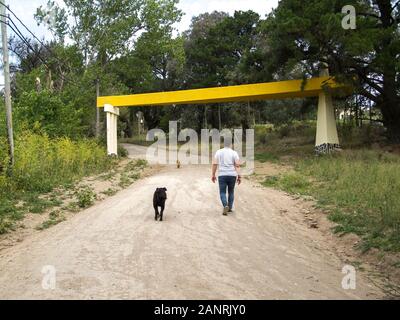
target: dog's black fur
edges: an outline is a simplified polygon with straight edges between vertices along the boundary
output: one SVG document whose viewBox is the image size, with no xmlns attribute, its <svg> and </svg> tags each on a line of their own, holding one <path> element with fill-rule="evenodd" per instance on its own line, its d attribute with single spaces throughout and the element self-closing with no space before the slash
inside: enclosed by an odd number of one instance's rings
<svg viewBox="0 0 400 320">
<path fill-rule="evenodd" d="M 156 221 L 158 217 L 160 217 L 159 221 L 163 221 L 163 214 L 165 206 L 165 202 L 167 198 L 167 194 L 166 193 L 167 189 L 165 188 L 157 188 L 153 196 L 153 205 L 155 212 L 155 219 Z M 161 209 L 161 211 L 159 214 L 158 207 L 162 208 Z"/>
</svg>

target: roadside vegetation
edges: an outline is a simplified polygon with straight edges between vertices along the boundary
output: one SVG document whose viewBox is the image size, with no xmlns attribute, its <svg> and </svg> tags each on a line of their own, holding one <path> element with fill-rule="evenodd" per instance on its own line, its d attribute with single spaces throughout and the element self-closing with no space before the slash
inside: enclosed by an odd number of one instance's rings
<svg viewBox="0 0 400 320">
<path fill-rule="evenodd" d="M 6 150 L 0 150 L 0 234 L 16 228 L 17 222 L 22 221 L 26 214 L 48 214 L 48 219 L 36 228 L 45 229 L 64 220 L 66 212 L 75 212 L 92 205 L 99 197 L 97 193 L 91 186 L 91 182 L 85 182 L 86 177 L 93 176 L 102 181 L 110 190 L 99 193 L 106 195 L 112 195 L 122 188 L 128 186 L 140 177 L 140 172 L 148 165 L 144 160 L 130 161 L 109 157 L 103 144 L 94 139 L 77 139 L 73 140 L 67 137 L 51 138 L 45 134 L 41 134 L 25 131 L 18 134 L 15 144 L 15 164 L 12 170 L 9 166 L 9 161 Z M 0 140 L 0 145 L 3 149 L 6 143 Z M 122 155 L 126 155 L 126 150 L 120 148 Z"/>
<path fill-rule="evenodd" d="M 110 169 L 114 165 L 115 160 L 108 158 L 105 148 L 94 140 L 84 139 L 72 140 L 68 138 L 50 138 L 44 134 L 36 134 L 29 131 L 25 131 L 17 136 L 15 143 L 15 157 L 16 161 L 13 169 L 10 168 L 6 150 L 1 150 L 0 159 L 0 234 L 13 227 L 15 221 L 22 219 L 27 212 L 36 213 L 43 213 L 47 208 L 59 205 L 61 201 L 59 195 L 55 194 L 45 198 L 41 195 L 51 192 L 55 187 L 68 187 L 78 180 L 86 176 L 99 173 Z M 1 142 L 1 146 L 6 145 Z"/>
<path fill-rule="evenodd" d="M 274 11 L 267 15 L 260 15 L 252 11 L 236 11 L 233 15 L 220 11 L 200 14 L 192 19 L 187 30 L 177 34 L 174 28 L 183 15 L 175 0 L 131 1 L 90 1 L 66 0 L 52 4 L 55 27 L 49 24 L 49 9 L 43 4 L 35 11 L 34 18 L 37 23 L 48 28 L 52 36 L 44 41 L 24 30 L 25 37 L 12 31 L 9 43 L 12 65 L 11 87 L 15 144 L 15 169 L 9 167 L 4 104 L 0 102 L 0 233 L 7 231 L 27 212 L 43 212 L 52 206 L 60 206 L 60 194 L 55 194 L 54 190 L 73 194 L 75 201 L 62 205 L 72 211 L 89 206 L 96 200 L 89 189 L 74 190 L 74 184 L 86 176 L 101 174 L 101 180 L 114 182 L 99 192 L 103 195 L 111 195 L 138 178 L 138 173 L 129 171 L 115 175 L 112 160 L 107 158 L 104 146 L 106 120 L 103 112 L 97 113 L 96 96 L 131 94 L 201 88 L 296 79 L 308 79 L 319 75 L 321 63 L 328 64 L 330 74 L 355 89 L 350 97 L 334 97 L 338 119 L 353 118 L 340 125 L 341 140 L 345 151 L 332 156 L 315 158 L 314 153 L 315 125 L 317 98 L 258 101 L 244 101 L 228 104 L 156 106 L 152 107 L 120 108 L 118 134 L 122 141 L 148 146 L 144 133 L 157 127 L 168 133 L 169 121 L 178 121 L 178 129 L 191 128 L 199 133 L 202 128 L 256 128 L 258 146 L 256 160 L 291 165 L 293 170 L 285 174 L 265 178 L 265 184 L 296 193 L 313 195 L 320 205 L 331 211 L 330 217 L 338 224 L 335 231 L 339 233 L 354 232 L 363 237 L 363 249 L 374 247 L 399 252 L 399 174 L 397 153 L 381 146 L 387 142 L 400 144 L 400 65 L 398 61 L 400 6 L 376 6 L 372 1 L 355 1 L 356 11 L 366 13 L 357 17 L 357 28 L 350 31 L 342 28 L 342 1 L 322 0 L 297 1 L 293 0 L 280 1 Z M 61 219 L 58 214 L 53 214 L 51 224 Z M 126 150 L 119 148 L 119 155 L 126 156 Z"/>
<path fill-rule="evenodd" d="M 366 125 L 360 128 L 351 127 L 347 125 L 341 125 L 339 131 L 342 138 L 344 150 L 330 155 L 316 156 L 313 151 L 313 141 L 315 133 L 315 122 L 297 122 L 292 125 L 281 127 L 258 127 L 256 131 L 258 144 L 257 149 L 256 159 L 263 162 L 267 161 L 289 166 L 293 169 L 274 176 L 266 176 L 263 181 L 263 185 L 281 189 L 292 194 L 311 196 L 316 200 L 318 206 L 329 212 L 328 218 L 337 224 L 332 231 L 338 234 L 355 233 L 361 237 L 360 249 L 366 251 L 371 248 L 377 248 L 385 251 L 400 252 L 400 157 L 399 150 L 392 146 L 386 146 L 379 144 L 381 127 Z"/>
</svg>

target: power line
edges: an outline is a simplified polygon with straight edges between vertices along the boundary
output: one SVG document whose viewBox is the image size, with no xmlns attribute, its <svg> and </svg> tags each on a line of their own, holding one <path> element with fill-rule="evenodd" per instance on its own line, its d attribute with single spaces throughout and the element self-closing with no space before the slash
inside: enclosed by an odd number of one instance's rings
<svg viewBox="0 0 400 320">
<path fill-rule="evenodd" d="M 57 61 L 61 63 L 62 61 L 59 60 L 57 56 L 53 51 L 52 49 L 48 47 L 48 45 L 44 43 L 31 31 L 17 15 L 11 10 L 9 6 L 5 5 L 2 1 L 0 1 L 0 5 L 1 5 L 5 6 L 18 21 L 33 37 L 35 39 L 47 50 L 52 54 L 53 54 Z M 10 16 L 9 19 L 11 19 Z M 13 24 L 15 25 L 14 22 Z"/>
<path fill-rule="evenodd" d="M 62 61 L 60 61 L 55 53 L 44 43 L 31 31 L 17 15 L 11 10 L 9 6 L 5 5 L 2 1 L 0 1 L 0 5 L 2 5 L 6 7 L 8 11 L 12 12 L 11 13 L 18 21 L 33 37 L 35 39 L 47 50 L 52 54 L 53 54 L 55 58 L 58 62 L 62 63 Z M 11 19 L 10 17 L 9 19 Z"/>
<path fill-rule="evenodd" d="M 59 59 L 55 53 L 32 32 L 14 12 L 10 9 L 8 5 L 6 5 L 1 1 L 0 0 L 0 5 L 3 5 L 20 23 L 47 51 L 51 53 L 54 57 L 60 64 L 64 64 L 64 62 Z M 47 68 L 50 69 L 46 62 L 41 58 L 40 53 L 37 53 L 23 35 L 22 33 L 16 25 L 11 17 L 7 16 L 4 16 L 12 23 L 15 28 L 15 29 L 8 23 L 6 23 L 23 42 L 27 45 L 29 49 L 31 49 L 33 53 L 37 54 L 38 57 Z M 66 78 L 62 75 L 60 74 L 61 79 L 66 82 L 72 84 L 77 87 L 81 89 L 83 87 L 82 86 Z"/>
<path fill-rule="evenodd" d="M 36 51 L 31 45 L 28 40 L 24 37 L 22 33 L 15 24 L 12 20 L 12 19 L 9 18 L 8 20 L 14 25 L 12 26 L 8 23 L 10 22 L 5 22 L 5 24 L 11 28 L 14 32 L 27 46 L 27 47 L 35 53 L 36 53 Z M 45 62 L 40 56 L 38 53 L 38 58 L 47 66 Z"/>
<path fill-rule="evenodd" d="M 8 20 L 13 24 L 13 26 L 11 25 L 7 22 L 1 22 L 3 23 L 10 27 L 18 37 L 27 47 L 27 48 L 33 52 L 48 70 L 50 70 L 50 68 L 46 61 L 41 57 L 40 53 L 35 50 L 29 42 L 22 34 L 22 33 L 19 29 L 15 24 L 13 20 L 9 17 L 8 16 Z M 60 78 L 67 83 L 69 83 L 82 90 L 82 86 L 66 78 L 63 75 L 59 74 Z"/>
<path fill-rule="evenodd" d="M 21 32 L 14 23 L 11 19 L 9 19 L 15 27 L 17 30 L 13 29 L 15 28 L 7 22 L 1 22 L 3 23 L 11 28 L 18 37 L 21 40 L 26 44 L 27 48 L 31 50 L 33 53 L 37 54 L 38 57 L 45 66 L 45 67 L 49 69 L 48 65 L 47 64 L 42 58 L 39 53 L 36 52 L 36 51 L 31 45 L 27 39 L 23 36 Z"/>
<path fill-rule="evenodd" d="M 36 37 L 36 36 L 23 22 L 10 8 L 9 5 L 4 4 L 1 0 L 0 2 L 0 6 L 1 5 L 5 6 L 8 11 L 10 11 L 10 12 L 18 21 L 32 36 L 44 46 L 44 45 L 41 41 L 41 40 Z"/>
</svg>

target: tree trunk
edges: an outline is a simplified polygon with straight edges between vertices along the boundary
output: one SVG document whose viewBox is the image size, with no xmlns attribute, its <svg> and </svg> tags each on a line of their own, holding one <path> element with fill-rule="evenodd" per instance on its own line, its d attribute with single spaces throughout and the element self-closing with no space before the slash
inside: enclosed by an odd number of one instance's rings
<svg viewBox="0 0 400 320">
<path fill-rule="evenodd" d="M 125 122 L 126 124 L 125 130 L 124 128 L 125 137 L 130 138 L 134 137 L 133 136 L 133 131 L 132 127 L 135 119 L 132 116 L 132 111 L 135 109 L 133 108 L 129 108 L 128 110 L 128 114 L 127 114 Z"/>
<path fill-rule="evenodd" d="M 221 113 L 221 106 L 222 105 L 218 104 L 218 119 L 219 129 L 221 132 L 222 128 Z"/>
<path fill-rule="evenodd" d="M 396 86 L 396 65 L 397 61 L 396 59 L 397 53 L 389 49 L 394 41 L 392 35 L 387 34 L 382 41 L 381 50 L 390 56 L 386 60 L 383 69 L 383 86 L 378 105 L 379 106 L 383 116 L 383 123 L 387 130 L 387 136 L 390 142 L 395 143 L 400 143 L 400 98 L 397 93 L 398 89 Z M 381 0 L 377 2 L 381 15 L 380 19 L 381 19 L 383 27 L 386 29 L 391 27 L 393 22 L 391 3 L 389 0 Z"/>
<path fill-rule="evenodd" d="M 100 135 L 100 109 L 99 109 L 96 104 L 96 118 L 95 131 L 95 135 L 97 139 Z M 96 80 L 96 97 L 99 97 L 100 93 L 99 92 L 99 84 L 100 82 L 98 77 Z"/>
<path fill-rule="evenodd" d="M 205 104 L 204 109 L 204 128 L 207 129 L 208 129 L 207 114 L 207 107 Z"/>
<path fill-rule="evenodd" d="M 360 108 L 360 102 L 358 94 L 356 97 L 355 112 L 355 123 L 357 128 L 360 127 L 360 116 L 359 112 Z"/>
<path fill-rule="evenodd" d="M 384 90 L 380 104 L 380 109 L 382 113 L 383 117 L 383 123 L 387 130 L 387 137 L 391 143 L 400 143 L 400 99 L 396 95 L 396 91 L 394 77 L 390 76 L 384 75 Z"/>
</svg>

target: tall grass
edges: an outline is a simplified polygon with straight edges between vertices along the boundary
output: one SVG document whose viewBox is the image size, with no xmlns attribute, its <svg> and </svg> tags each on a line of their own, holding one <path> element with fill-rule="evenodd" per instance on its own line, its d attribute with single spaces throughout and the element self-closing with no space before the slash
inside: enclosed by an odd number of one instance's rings
<svg viewBox="0 0 400 320">
<path fill-rule="evenodd" d="M 365 137 L 362 133 L 369 128 L 353 129 L 351 139 L 342 141 L 346 151 L 316 158 L 313 149 L 313 127 L 306 128 L 299 125 L 296 130 L 280 132 L 281 128 L 259 130 L 258 143 L 258 152 L 256 152 L 256 159 L 276 162 L 281 161 L 293 166 L 296 171 L 275 177 L 266 177 L 264 185 L 276 187 L 292 193 L 311 195 L 323 206 L 331 211 L 330 218 L 338 224 L 334 231 L 340 233 L 356 233 L 363 238 L 363 249 L 374 247 L 392 251 L 400 251 L 400 156 L 377 149 L 373 150 L 364 144 Z M 371 128 L 372 136 L 379 138 L 378 129 Z M 346 150 L 352 146 L 358 146 L 358 150 Z M 342 137 L 344 132 L 339 131 Z"/>
<path fill-rule="evenodd" d="M 296 167 L 297 171 L 316 180 L 316 184 L 311 189 L 312 193 L 321 203 L 336 208 L 330 216 L 331 219 L 339 224 L 335 231 L 340 232 L 354 232 L 364 237 L 364 250 L 373 247 L 379 247 L 388 250 L 400 251 L 400 156 L 370 150 L 348 151 L 340 154 L 304 160 L 299 162 Z"/>
<path fill-rule="evenodd" d="M 93 140 L 83 139 L 74 141 L 68 138 L 50 138 L 45 135 L 35 134 L 28 131 L 17 136 L 15 143 L 15 163 L 11 175 L 8 175 L 9 169 L 7 150 L 4 139 L 0 139 L 0 233 L 4 232 L 13 223 L 9 222 L 16 217 L 21 218 L 21 209 L 16 204 L 21 201 L 25 202 L 40 201 L 39 194 L 51 191 L 54 187 L 70 183 L 82 177 L 109 169 L 113 164 L 113 160 L 109 159 L 105 148 Z"/>
<path fill-rule="evenodd" d="M 105 150 L 93 140 L 86 139 L 74 141 L 68 138 L 61 138 L 51 139 L 47 136 L 34 134 L 28 132 L 20 137 L 16 140 L 15 154 L 16 162 L 13 171 L 12 181 L 15 187 L 23 190 L 45 192 L 49 191 L 55 186 L 61 183 L 68 183 L 76 179 L 89 174 L 99 172 L 109 167 L 110 163 Z"/>
</svg>

